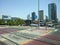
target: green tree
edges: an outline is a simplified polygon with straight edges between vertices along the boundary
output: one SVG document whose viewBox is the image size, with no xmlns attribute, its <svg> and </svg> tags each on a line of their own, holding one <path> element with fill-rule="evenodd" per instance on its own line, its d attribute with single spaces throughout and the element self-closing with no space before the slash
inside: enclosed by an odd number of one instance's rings
<svg viewBox="0 0 60 45">
<path fill-rule="evenodd" d="M 25 24 L 25 21 L 23 19 L 19 19 L 16 21 L 17 25 L 21 25 Z"/>
<path fill-rule="evenodd" d="M 25 24 L 25 23 L 23 19 L 19 19 L 19 18 L 15 20 L 11 20 L 13 19 L 7 21 L 7 24 L 10 25 L 20 25 Z"/>
<path fill-rule="evenodd" d="M 14 25 L 14 21 L 12 20 L 8 20 L 7 23 L 9 25 Z"/>
<path fill-rule="evenodd" d="M 0 19 L 0 25 L 4 25 L 5 23 L 4 19 Z"/>
</svg>

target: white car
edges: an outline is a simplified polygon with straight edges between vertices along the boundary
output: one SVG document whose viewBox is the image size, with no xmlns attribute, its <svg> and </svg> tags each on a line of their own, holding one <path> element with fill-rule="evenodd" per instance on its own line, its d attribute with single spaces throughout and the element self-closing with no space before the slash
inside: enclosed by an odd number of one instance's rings
<svg viewBox="0 0 60 45">
<path fill-rule="evenodd" d="M 49 27 L 53 27 L 55 25 L 51 24 L 48 24 Z"/>
<path fill-rule="evenodd" d="M 37 26 L 39 25 L 37 24 L 30 24 L 30 26 L 38 27 Z"/>
</svg>

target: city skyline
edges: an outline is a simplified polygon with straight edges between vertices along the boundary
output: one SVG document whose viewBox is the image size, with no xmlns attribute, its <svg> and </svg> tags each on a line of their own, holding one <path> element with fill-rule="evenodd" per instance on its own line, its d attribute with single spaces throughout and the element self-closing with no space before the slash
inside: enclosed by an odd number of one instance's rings
<svg viewBox="0 0 60 45">
<path fill-rule="evenodd" d="M 38 0 L 0 0 L 0 15 L 5 15 L 16 17 L 21 17 L 19 18 L 27 19 L 27 15 L 30 14 L 30 17 L 32 12 L 36 12 L 36 15 L 38 15 Z M 44 10 L 44 18 L 46 14 L 47 16 L 48 14 L 48 4 L 51 3 L 56 3 L 57 7 L 57 16 L 60 21 L 60 17 L 59 19 L 60 15 L 59 11 L 60 12 L 59 6 L 60 8 L 59 4 L 60 4 L 59 2 L 60 0 L 48 0 L 50 1 L 46 0 L 40 0 L 40 10 Z M 46 2 L 47 2 L 47 3 L 46 4 Z M 1 19 L 1 16 L 0 17 Z"/>
</svg>

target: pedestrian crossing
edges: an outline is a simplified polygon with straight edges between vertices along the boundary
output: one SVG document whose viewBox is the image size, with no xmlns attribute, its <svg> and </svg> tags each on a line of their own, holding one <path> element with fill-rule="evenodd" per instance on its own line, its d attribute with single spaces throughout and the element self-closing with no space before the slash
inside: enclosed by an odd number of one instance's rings
<svg viewBox="0 0 60 45">
<path fill-rule="evenodd" d="M 52 31 L 49 30 L 48 32 L 44 32 L 46 33 L 45 36 L 43 31 L 42 32 L 38 30 L 37 29 L 37 33 L 36 30 L 32 31 L 28 30 L 29 31 L 25 30 L 23 31 L 22 29 L 22 31 L 18 31 L 5 34 L 1 34 L 1 36 L 5 39 L 7 39 L 3 42 L 6 43 L 8 45 L 17 45 L 15 44 L 22 45 L 60 45 L 60 34 L 59 36 L 60 32 L 55 30 L 53 34 Z M 40 34 L 40 32 L 41 32 L 41 33 Z M 49 32 L 51 33 L 48 33 Z M 42 35 L 43 35 L 43 36 L 42 37 Z"/>
</svg>

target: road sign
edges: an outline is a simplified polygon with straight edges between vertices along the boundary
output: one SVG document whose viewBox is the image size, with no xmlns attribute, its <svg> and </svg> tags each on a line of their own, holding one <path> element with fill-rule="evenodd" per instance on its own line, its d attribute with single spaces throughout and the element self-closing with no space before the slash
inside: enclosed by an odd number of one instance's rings
<svg viewBox="0 0 60 45">
<path fill-rule="evenodd" d="M 35 19 L 37 19 L 37 16 L 35 14 Z"/>
</svg>

